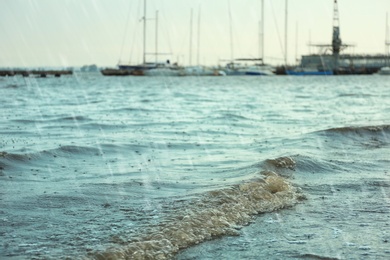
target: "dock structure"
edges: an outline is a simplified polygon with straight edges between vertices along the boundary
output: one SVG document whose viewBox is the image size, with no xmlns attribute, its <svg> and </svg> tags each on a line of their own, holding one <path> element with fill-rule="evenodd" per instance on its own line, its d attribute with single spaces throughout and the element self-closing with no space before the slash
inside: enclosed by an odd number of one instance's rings
<svg viewBox="0 0 390 260">
<path fill-rule="evenodd" d="M 334 0 L 333 17 L 332 40 L 330 44 L 309 44 L 320 49 L 317 54 L 302 55 L 300 63 L 294 67 L 290 65 L 290 69 L 287 65 L 277 67 L 276 74 L 279 75 L 286 75 L 289 70 L 291 70 L 298 75 L 364 75 L 375 74 L 382 68 L 388 66 L 390 60 L 387 49 L 385 54 L 376 54 L 372 55 L 368 54 L 348 54 L 342 53 L 346 48 L 355 46 L 352 44 L 345 44 L 341 39 L 339 20 L 339 13 L 337 0 Z"/>
<path fill-rule="evenodd" d="M 72 70 L 30 70 L 10 69 L 0 69 L 0 75 L 1 77 L 14 76 L 21 75 L 19 76 L 27 77 L 31 76 L 40 77 L 44 78 L 50 76 L 59 77 L 63 75 L 70 75 L 74 74 Z"/>
<path fill-rule="evenodd" d="M 118 69 L 112 68 L 108 68 L 106 69 L 102 69 L 101 72 L 104 76 L 122 76 L 139 75 L 143 75 L 143 71 L 141 70 L 136 71 L 134 70 Z"/>
<path fill-rule="evenodd" d="M 362 55 L 342 54 L 338 56 L 337 67 L 334 66 L 334 55 L 330 54 L 326 54 L 322 55 L 318 54 L 313 54 L 311 55 L 303 55 L 302 57 L 300 66 L 304 68 L 320 69 L 327 70 L 332 70 L 334 73 L 334 75 L 355 74 L 373 74 L 377 72 L 388 63 L 388 56 L 380 54 L 376 55 L 360 54 Z"/>
</svg>

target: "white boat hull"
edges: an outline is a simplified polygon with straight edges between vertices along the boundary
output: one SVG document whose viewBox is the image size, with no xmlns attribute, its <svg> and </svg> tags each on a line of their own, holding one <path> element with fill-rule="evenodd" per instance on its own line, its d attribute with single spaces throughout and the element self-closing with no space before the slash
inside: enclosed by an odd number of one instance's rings
<svg viewBox="0 0 390 260">
<path fill-rule="evenodd" d="M 390 67 L 385 67 L 381 68 L 378 72 L 379 75 L 390 75 Z"/>
</svg>

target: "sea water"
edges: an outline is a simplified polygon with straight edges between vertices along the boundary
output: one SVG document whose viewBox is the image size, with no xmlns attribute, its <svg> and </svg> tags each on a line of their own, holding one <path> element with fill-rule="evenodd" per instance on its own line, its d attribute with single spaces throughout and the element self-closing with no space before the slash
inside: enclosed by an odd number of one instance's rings
<svg viewBox="0 0 390 260">
<path fill-rule="evenodd" d="M 0 79 L 0 259 L 368 259 L 390 259 L 390 79 L 382 76 L 248 77 L 104 77 L 98 73 L 78 73 L 58 78 L 9 77 Z"/>
</svg>

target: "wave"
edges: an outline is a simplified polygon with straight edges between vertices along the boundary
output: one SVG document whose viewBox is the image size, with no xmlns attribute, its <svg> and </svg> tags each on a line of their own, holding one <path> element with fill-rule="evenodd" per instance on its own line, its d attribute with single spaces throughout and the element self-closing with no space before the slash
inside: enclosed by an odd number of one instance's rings
<svg viewBox="0 0 390 260">
<path fill-rule="evenodd" d="M 16 119 L 11 121 L 13 122 L 26 124 L 29 123 L 47 123 L 54 122 L 69 121 L 86 122 L 91 121 L 91 119 L 85 116 L 65 116 L 63 117 L 51 119 Z"/>
<path fill-rule="evenodd" d="M 67 117 L 60 118 L 58 119 L 59 121 L 64 120 L 79 121 L 91 121 L 91 119 L 85 116 L 69 116 Z"/>
<path fill-rule="evenodd" d="M 9 85 L 2 86 L 2 88 L 7 89 L 16 89 L 22 86 L 15 84 L 7 84 Z"/>
<path fill-rule="evenodd" d="M 346 144 L 354 146 L 358 146 L 364 149 L 376 149 L 388 146 L 390 143 L 390 125 L 380 125 L 376 126 L 350 126 L 338 128 L 331 128 L 326 130 L 315 132 L 321 136 L 325 137 L 325 142 L 329 142 L 332 146 L 340 146 L 340 144 Z M 334 149 L 338 147 L 333 147 Z"/>
<path fill-rule="evenodd" d="M 230 111 L 217 111 L 217 112 L 214 116 L 210 117 L 210 116 L 204 118 L 207 119 L 212 119 L 216 121 L 220 121 L 218 120 L 224 121 L 228 120 L 229 121 L 240 122 L 245 121 L 249 121 L 253 119 L 246 117 L 245 116 L 233 113 Z"/>
<path fill-rule="evenodd" d="M 4 152 L 0 152 L 0 159 L 2 158 L 6 159 L 10 161 L 14 161 L 21 162 L 31 160 L 31 158 L 35 157 L 34 154 L 23 154 L 9 153 L 2 151 Z"/>
<path fill-rule="evenodd" d="M 96 148 L 83 146 L 78 146 L 69 145 L 65 146 L 62 146 L 58 148 L 52 150 L 46 151 L 45 152 L 52 154 L 60 152 L 64 153 L 81 154 L 93 154 L 99 152 L 100 150 Z"/>
<path fill-rule="evenodd" d="M 10 153 L 3 151 L 0 152 L 0 168 L 4 169 L 11 166 L 22 166 L 23 164 L 32 162 L 42 158 L 47 157 L 51 158 L 56 157 L 66 156 L 70 154 L 75 155 L 77 154 L 82 155 L 95 155 L 100 153 L 100 150 L 96 148 L 80 146 L 62 146 L 57 148 L 49 150 L 45 150 L 34 152 L 17 154 L 19 153 Z"/>
<path fill-rule="evenodd" d="M 275 171 L 282 176 L 288 178 L 293 177 L 294 172 L 298 171 L 301 175 L 307 173 L 315 173 L 320 174 L 326 172 L 330 170 L 334 172 L 335 171 L 343 171 L 342 162 L 332 159 L 327 160 L 327 159 L 324 160 L 313 155 L 313 156 L 297 154 L 297 155 L 288 156 L 265 160 L 261 165 L 261 167 L 269 171 Z"/>
<path fill-rule="evenodd" d="M 24 124 L 29 124 L 29 123 L 33 124 L 41 121 L 42 123 L 42 120 L 26 119 L 17 119 L 15 120 L 11 120 L 12 122 Z"/>
<path fill-rule="evenodd" d="M 54 154 L 63 153 L 82 154 L 86 154 L 95 153 L 99 151 L 100 150 L 96 148 L 81 146 L 67 145 L 65 146 L 61 146 L 57 148 L 49 150 L 44 150 L 33 153 L 20 154 L 4 152 L 0 152 L 0 158 L 3 157 L 9 159 L 22 161 L 26 159 L 30 159 L 36 157 L 37 157 L 43 154 Z"/>
<path fill-rule="evenodd" d="M 274 168 L 283 168 L 293 170 L 295 169 L 296 163 L 291 157 L 278 157 L 280 158 L 272 159 L 268 159 L 265 161 L 265 165 Z"/>
<path fill-rule="evenodd" d="M 386 134 L 390 133 L 390 125 L 380 125 L 374 126 L 376 125 L 372 126 L 349 126 L 337 128 L 331 128 L 326 130 L 320 131 L 318 132 L 327 133 L 350 134 L 368 134 L 366 133 L 373 134 L 380 134 L 384 133 Z"/>
<path fill-rule="evenodd" d="M 149 109 L 141 107 L 122 107 L 124 108 L 111 109 L 110 112 L 146 112 L 144 113 L 153 112 L 157 112 L 162 110 L 154 109 Z"/>
<path fill-rule="evenodd" d="M 238 230 L 243 226 L 249 224 L 254 216 L 263 213 L 270 212 L 292 206 L 305 198 L 300 189 L 295 187 L 289 183 L 287 179 L 272 171 L 262 171 L 259 178 L 223 189 L 215 190 L 208 192 L 197 199 L 188 201 L 176 212 L 180 212 L 180 215 L 170 217 L 169 221 L 163 222 L 150 233 L 142 235 L 128 242 L 124 241 L 120 241 L 117 246 L 113 246 L 104 251 L 90 253 L 87 258 L 94 259 L 164 259 L 171 258 L 180 250 L 196 244 L 222 236 L 227 235 L 238 235 Z"/>
</svg>

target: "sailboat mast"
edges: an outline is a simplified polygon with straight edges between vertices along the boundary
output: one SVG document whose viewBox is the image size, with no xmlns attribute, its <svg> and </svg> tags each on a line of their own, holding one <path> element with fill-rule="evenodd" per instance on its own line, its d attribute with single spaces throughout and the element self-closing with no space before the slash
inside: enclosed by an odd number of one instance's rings
<svg viewBox="0 0 390 260">
<path fill-rule="evenodd" d="M 385 54 L 387 57 L 387 65 L 389 65 L 389 58 L 390 54 L 389 51 L 390 41 L 389 36 L 390 36 L 388 20 L 388 13 L 386 13 L 386 30 L 385 39 L 386 37 L 385 42 Z"/>
<path fill-rule="evenodd" d="M 289 1 L 285 0 L 285 65 L 287 66 L 288 47 L 287 46 L 288 30 L 288 2 Z"/>
<path fill-rule="evenodd" d="M 201 11 L 201 7 L 199 4 L 198 15 L 198 20 L 197 37 L 197 64 L 199 67 L 200 63 L 199 59 L 200 47 L 200 19 Z"/>
<path fill-rule="evenodd" d="M 190 36 L 189 53 L 189 64 L 191 67 L 192 63 L 192 37 L 193 21 L 193 10 L 191 7 L 190 23 Z"/>
<path fill-rule="evenodd" d="M 295 35 L 296 33 L 295 38 L 295 62 L 298 63 L 298 21 L 296 21 L 296 28 L 295 28 L 296 30 Z"/>
<path fill-rule="evenodd" d="M 143 26 L 143 64 L 147 63 L 146 62 L 146 2 L 148 1 L 144 0 L 144 9 Z"/>
<path fill-rule="evenodd" d="M 157 65 L 158 59 L 158 9 L 156 12 L 156 23 L 155 28 L 156 26 L 155 36 L 156 40 L 155 41 L 155 62 Z"/>
<path fill-rule="evenodd" d="M 230 0 L 229 0 L 228 4 L 229 10 L 229 15 L 230 31 L 230 40 L 231 56 L 231 61 L 233 62 L 234 57 L 233 40 L 233 35 L 232 22 L 232 18 L 231 9 Z"/>
<path fill-rule="evenodd" d="M 262 8 L 261 15 L 261 52 L 260 57 L 262 60 L 262 64 L 264 64 L 264 24 L 265 20 L 264 15 L 264 0 L 262 0 L 261 3 L 261 10 Z"/>
</svg>

